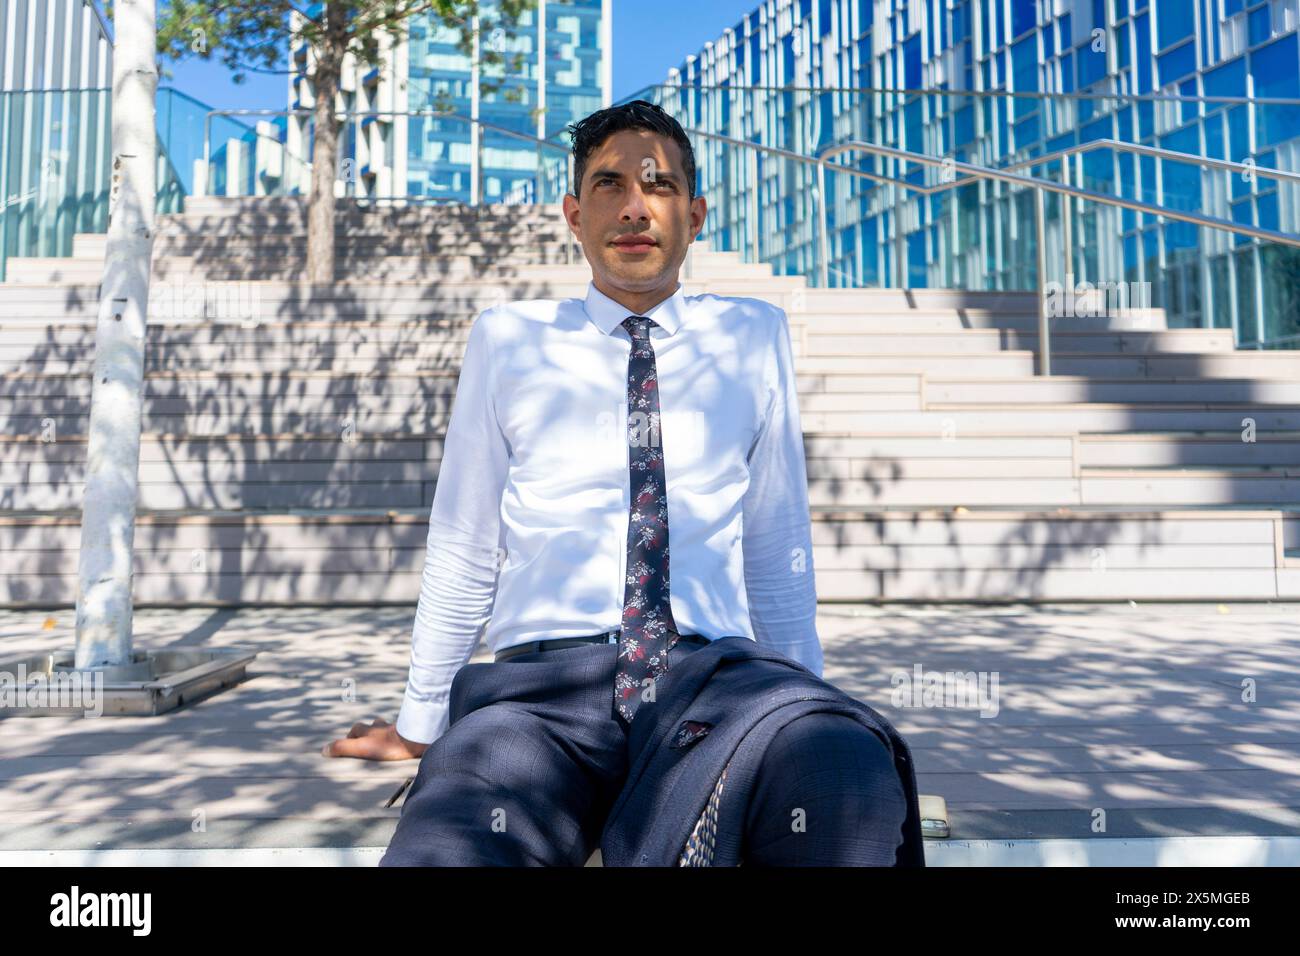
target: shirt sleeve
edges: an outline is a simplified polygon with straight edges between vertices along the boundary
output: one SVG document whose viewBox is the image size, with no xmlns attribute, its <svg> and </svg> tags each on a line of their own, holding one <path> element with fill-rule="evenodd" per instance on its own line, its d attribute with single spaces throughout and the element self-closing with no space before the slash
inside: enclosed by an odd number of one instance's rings
<svg viewBox="0 0 1300 956">
<path fill-rule="evenodd" d="M 777 316 L 766 374 L 769 400 L 767 410 L 747 459 L 750 471 L 750 482 L 743 500 L 743 550 L 745 582 L 752 628 L 757 642 L 791 658 L 821 678 L 824 658 L 816 629 L 817 605 L 806 466 L 788 319 L 783 309 L 771 306 Z"/>
<path fill-rule="evenodd" d="M 395 729 L 404 739 L 429 744 L 449 728 L 449 693 L 454 676 L 473 654 L 480 635 L 491 616 L 500 565 L 500 505 L 508 469 L 509 447 L 497 421 L 492 384 L 494 367 L 488 321 L 494 309 L 481 313 L 471 326 L 443 446 L 443 452 L 431 510 L 420 594 L 413 629 L 409 675 Z"/>
</svg>

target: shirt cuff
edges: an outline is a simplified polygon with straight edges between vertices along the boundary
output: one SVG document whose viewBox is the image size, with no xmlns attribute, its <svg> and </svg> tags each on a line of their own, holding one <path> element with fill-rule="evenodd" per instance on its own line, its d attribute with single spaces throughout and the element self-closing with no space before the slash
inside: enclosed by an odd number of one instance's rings
<svg viewBox="0 0 1300 956">
<path fill-rule="evenodd" d="M 823 677 L 824 660 L 822 647 L 818 639 L 813 639 L 789 643 L 780 643 L 764 642 L 765 646 L 793 660 L 807 669 L 819 678 Z"/>
<path fill-rule="evenodd" d="M 422 744 L 430 744 L 445 733 L 449 727 L 449 692 L 432 695 L 430 699 L 422 700 L 413 697 L 408 687 L 396 723 L 396 731 L 403 739 Z"/>
</svg>

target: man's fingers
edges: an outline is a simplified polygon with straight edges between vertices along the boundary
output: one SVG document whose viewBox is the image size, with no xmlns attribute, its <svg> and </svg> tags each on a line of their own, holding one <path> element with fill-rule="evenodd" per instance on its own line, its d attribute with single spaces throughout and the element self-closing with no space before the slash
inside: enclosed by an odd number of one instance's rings
<svg viewBox="0 0 1300 956">
<path fill-rule="evenodd" d="M 374 741 L 364 737 L 350 737 L 333 741 L 325 746 L 322 750 L 323 755 L 329 757 L 354 757 L 366 759 L 373 759 L 377 749 Z"/>
</svg>

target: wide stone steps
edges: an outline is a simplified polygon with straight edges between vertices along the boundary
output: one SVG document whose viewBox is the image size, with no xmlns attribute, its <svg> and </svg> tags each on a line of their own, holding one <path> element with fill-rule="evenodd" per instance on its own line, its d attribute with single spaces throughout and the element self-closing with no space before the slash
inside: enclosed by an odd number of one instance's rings
<svg viewBox="0 0 1300 956">
<path fill-rule="evenodd" d="M 556 282 L 578 282 L 590 278 L 590 268 L 580 254 L 570 256 L 561 248 L 539 248 L 518 256 L 493 252 L 477 254 L 344 257 L 335 259 L 335 275 L 342 281 L 407 281 L 458 278 L 463 280 L 514 277 L 543 279 Z M 250 255 L 246 258 L 220 258 L 209 256 L 175 256 L 154 259 L 152 275 L 160 280 L 201 279 L 302 281 L 308 277 L 305 254 L 292 256 Z M 86 283 L 101 280 L 104 266 L 101 259 L 45 258 L 12 258 L 6 268 L 6 283 Z M 692 275 L 696 278 L 713 279 L 772 278 L 778 288 L 792 288 L 804 285 L 802 277 L 774 277 L 769 264 L 747 264 L 723 254 L 701 254 L 699 260 L 692 260 Z"/>
<path fill-rule="evenodd" d="M 1039 301 L 1032 292 L 819 289 L 697 242 L 682 278 L 686 293 L 751 296 L 785 308 L 790 321 L 814 522 L 814 556 L 820 600 L 1219 600 L 1300 598 L 1300 353 L 1236 351 L 1227 329 L 1168 329 L 1162 309 L 1052 320 L 1053 377 L 1035 376 Z M 305 260 L 305 206 L 301 200 L 188 200 L 185 215 L 159 217 L 151 298 L 137 524 L 135 596 L 139 604 L 415 602 L 445 431 L 470 322 L 501 301 L 585 296 L 591 272 L 553 207 L 423 207 L 362 209 L 340 203 L 335 246 L 341 281 L 317 286 L 294 279 Z M 74 260 L 19 263 L 0 299 L 0 604 L 69 604 L 73 601 L 104 236 L 77 236 Z"/>
<path fill-rule="evenodd" d="M 162 368 L 217 368 L 230 364 L 289 359 L 369 359 L 378 364 L 396 360 L 448 359 L 458 365 L 469 334 L 469 322 L 417 330 L 383 329 L 333 329 L 311 334 L 290 326 L 277 328 L 228 326 L 220 330 L 173 327 L 150 329 L 146 359 Z M 37 370 L 48 359 L 90 361 L 94 354 L 94 327 L 88 324 L 80 329 L 66 324 L 61 328 L 11 328 L 0 334 L 0 371 Z M 1008 339 L 997 331 L 973 330 L 965 332 L 874 332 L 874 346 L 859 353 L 866 357 L 896 356 L 900 362 L 940 354 L 1000 355 L 1018 351 L 1033 352 L 1033 347 L 1003 345 Z M 1073 354 L 1075 358 L 1111 354 L 1132 357 L 1122 343 L 1117 347 L 1113 338 L 1083 334 L 1062 336 L 1054 343 L 1055 355 Z M 796 359 L 844 358 L 846 353 L 792 332 L 792 348 Z M 1268 352 L 1271 357 L 1253 363 L 1258 374 L 1300 372 L 1300 356 Z M 1116 348 L 1114 353 L 1092 351 L 1098 346 Z M 1220 353 L 1159 353 L 1163 356 L 1198 354 Z M 1215 379 L 1196 377 L 1190 385 Z"/>
<path fill-rule="evenodd" d="M 1259 510 L 1186 511 L 1072 510 L 1062 513 L 1027 510 L 914 510 L 858 512 L 816 510 L 813 517 L 814 560 L 820 600 L 1144 600 L 1267 599 L 1300 597 L 1300 562 L 1273 566 L 1284 520 L 1300 531 L 1299 519 Z M 137 517 L 135 595 L 139 604 L 269 604 L 332 603 L 361 596 L 373 603 L 413 604 L 418 596 L 428 525 L 426 508 L 360 511 L 258 514 L 196 510 L 166 514 L 143 513 Z M 64 605 L 75 592 L 79 515 L 0 515 L 0 559 L 20 572 L 0 574 L 0 605 Z"/>
</svg>

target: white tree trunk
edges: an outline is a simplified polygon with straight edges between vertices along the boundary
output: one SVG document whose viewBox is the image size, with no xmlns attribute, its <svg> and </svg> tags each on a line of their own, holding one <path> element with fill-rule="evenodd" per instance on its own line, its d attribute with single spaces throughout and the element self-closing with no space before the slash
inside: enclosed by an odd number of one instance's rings
<svg viewBox="0 0 1300 956">
<path fill-rule="evenodd" d="M 105 267 L 98 312 L 77 598 L 75 668 L 129 663 L 131 654 L 133 554 L 143 397 L 145 333 L 154 224 L 156 139 L 155 102 L 157 84 L 155 0 L 119 0 L 115 5 L 112 125 L 113 163 Z"/>
</svg>

